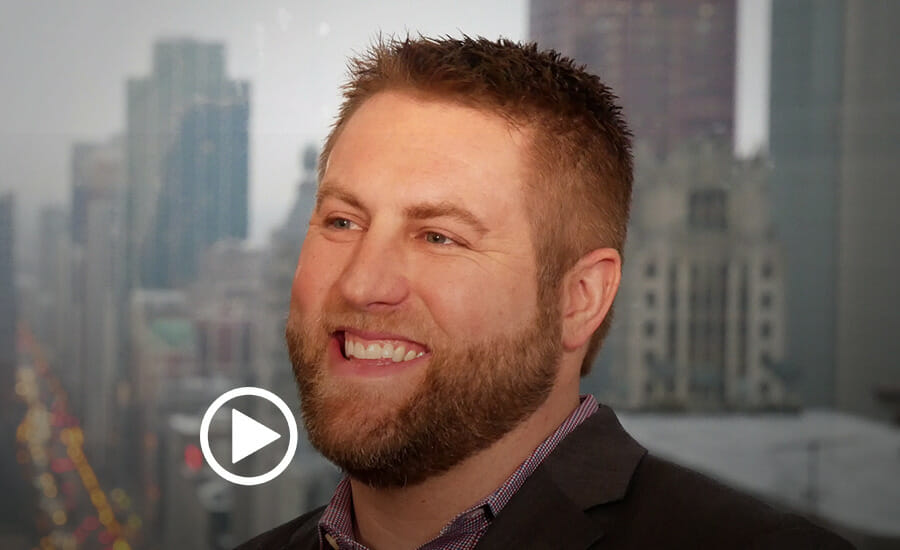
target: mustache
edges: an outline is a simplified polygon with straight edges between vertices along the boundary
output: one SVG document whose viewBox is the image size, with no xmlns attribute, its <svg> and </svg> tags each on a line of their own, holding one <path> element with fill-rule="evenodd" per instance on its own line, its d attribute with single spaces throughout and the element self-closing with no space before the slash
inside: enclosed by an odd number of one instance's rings
<svg viewBox="0 0 900 550">
<path fill-rule="evenodd" d="M 433 321 L 423 316 L 406 311 L 368 312 L 361 311 L 346 304 L 334 304 L 327 306 L 313 318 L 309 319 L 302 323 L 306 329 L 315 331 L 322 335 L 330 335 L 340 330 L 347 328 L 363 331 L 390 333 L 400 335 L 413 341 L 425 344 L 435 340 L 435 330 Z M 294 321 L 300 319 L 291 314 L 288 319 L 289 331 Z"/>
</svg>

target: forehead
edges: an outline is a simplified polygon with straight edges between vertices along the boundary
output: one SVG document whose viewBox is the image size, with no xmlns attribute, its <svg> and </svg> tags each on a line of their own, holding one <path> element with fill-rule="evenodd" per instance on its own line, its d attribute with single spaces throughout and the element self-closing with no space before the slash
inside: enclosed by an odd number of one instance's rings
<svg viewBox="0 0 900 550">
<path fill-rule="evenodd" d="M 333 182 L 363 193 L 384 191 L 424 200 L 458 200 L 478 204 L 489 212 L 492 200 L 495 207 L 521 208 L 525 177 L 524 162 L 526 135 L 499 116 L 482 110 L 442 101 L 420 99 L 401 92 L 382 92 L 365 101 L 343 126 L 330 153 L 323 176 L 323 189 Z"/>
</svg>

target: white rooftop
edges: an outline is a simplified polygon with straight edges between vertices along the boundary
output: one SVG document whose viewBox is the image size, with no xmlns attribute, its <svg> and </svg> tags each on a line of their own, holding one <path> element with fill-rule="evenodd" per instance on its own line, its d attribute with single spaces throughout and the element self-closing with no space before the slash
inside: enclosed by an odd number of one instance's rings
<svg viewBox="0 0 900 550">
<path fill-rule="evenodd" d="M 813 410 L 797 414 L 720 415 L 714 416 L 623 413 L 619 415 L 624 427 L 640 442 L 655 454 L 704 473 L 734 487 L 753 493 L 760 497 L 784 503 L 801 512 L 817 515 L 834 523 L 865 534 L 900 538 L 900 428 L 837 412 Z"/>
</svg>

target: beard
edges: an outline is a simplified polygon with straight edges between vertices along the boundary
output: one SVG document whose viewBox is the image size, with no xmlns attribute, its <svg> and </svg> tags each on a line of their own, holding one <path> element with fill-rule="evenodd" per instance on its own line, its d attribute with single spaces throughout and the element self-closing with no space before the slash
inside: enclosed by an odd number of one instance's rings
<svg viewBox="0 0 900 550">
<path fill-rule="evenodd" d="M 335 303 L 314 319 L 304 319 L 302 313 L 292 311 L 286 326 L 286 341 L 301 399 L 302 416 L 312 445 L 351 477 L 374 488 L 393 488 L 415 485 L 447 471 L 502 438 L 539 408 L 546 400 L 554 384 L 561 355 L 561 321 L 555 295 L 540 292 L 537 316 L 516 331 L 476 342 L 461 342 L 441 337 L 428 320 L 405 314 L 364 314 L 343 303 Z M 431 353 L 426 364 L 412 368 L 424 369 L 413 389 L 404 393 L 389 382 L 339 379 L 329 374 L 326 360 L 327 348 L 335 328 L 341 326 L 400 334 L 426 345 Z"/>
</svg>

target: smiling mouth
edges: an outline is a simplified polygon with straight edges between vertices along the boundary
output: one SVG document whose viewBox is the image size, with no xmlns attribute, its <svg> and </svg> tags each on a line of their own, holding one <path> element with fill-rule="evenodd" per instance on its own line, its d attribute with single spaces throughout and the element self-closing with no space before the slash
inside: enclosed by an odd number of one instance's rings
<svg viewBox="0 0 900 550">
<path fill-rule="evenodd" d="M 429 353 L 426 347 L 413 341 L 390 338 L 366 338 L 359 334 L 346 330 L 341 330 L 334 333 L 339 343 L 342 356 L 346 359 L 400 363 L 410 361 L 424 356 Z"/>
</svg>

